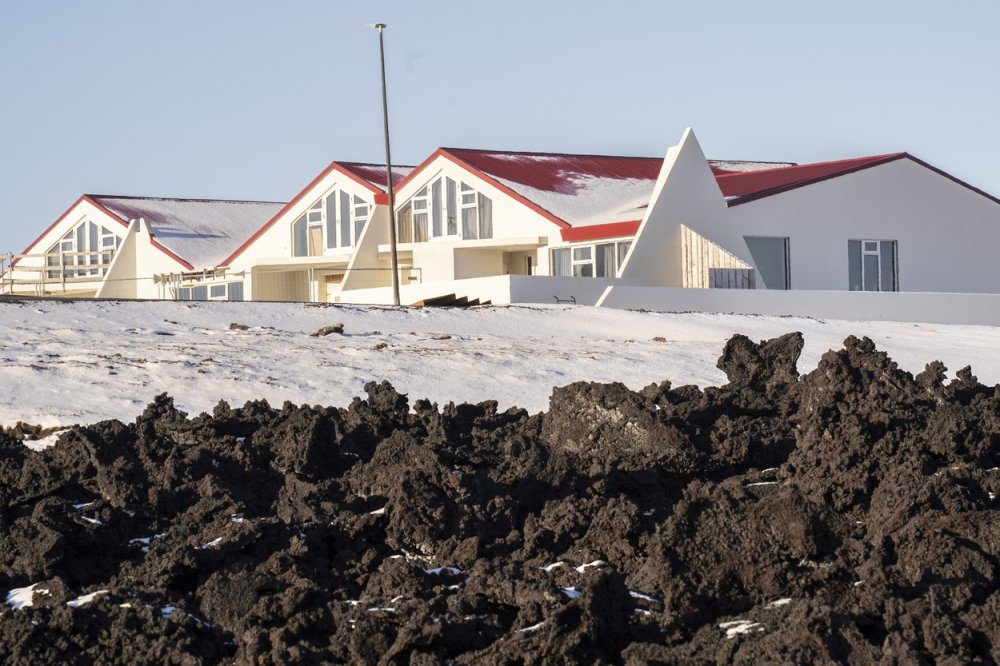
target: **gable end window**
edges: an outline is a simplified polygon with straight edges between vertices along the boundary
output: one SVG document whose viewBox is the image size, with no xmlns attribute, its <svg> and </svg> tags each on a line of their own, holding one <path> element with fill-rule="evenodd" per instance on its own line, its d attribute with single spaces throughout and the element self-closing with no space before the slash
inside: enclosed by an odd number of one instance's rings
<svg viewBox="0 0 1000 666">
<path fill-rule="evenodd" d="M 122 240 L 119 236 L 109 229 L 92 221 L 84 220 L 69 231 L 46 252 L 47 278 L 99 276 L 103 276 L 110 266 L 112 259 Z"/>
<path fill-rule="evenodd" d="M 862 239 L 848 241 L 849 291 L 898 291 L 897 241 L 893 240 L 881 240 Z"/>
<path fill-rule="evenodd" d="M 462 240 L 491 239 L 493 234 L 492 200 L 465 183 L 445 176 L 440 176 L 417 192 L 411 199 L 401 206 L 397 214 L 397 236 L 401 242 L 424 242 L 435 239 Z"/>
<path fill-rule="evenodd" d="M 334 187 L 321 197 L 301 216 L 292 223 L 292 257 L 321 256 L 325 252 L 335 251 L 356 246 L 371 215 L 371 205 L 364 199 Z"/>
</svg>

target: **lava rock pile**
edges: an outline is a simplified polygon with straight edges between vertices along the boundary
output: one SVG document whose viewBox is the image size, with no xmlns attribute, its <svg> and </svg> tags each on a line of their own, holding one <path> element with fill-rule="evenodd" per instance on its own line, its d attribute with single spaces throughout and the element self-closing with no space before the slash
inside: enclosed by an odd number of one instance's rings
<svg viewBox="0 0 1000 666">
<path fill-rule="evenodd" d="M 159 396 L 132 425 L 107 421 L 67 431 L 53 447 L 35 453 L 0 431 L 0 662 L 5 663 L 313 663 L 458 664 L 795 662 L 988 663 L 1000 660 L 1000 391 L 980 385 L 966 367 L 949 384 L 939 362 L 913 377 L 865 339 L 849 338 L 805 376 L 795 372 L 803 338 L 790 334 L 758 345 L 739 335 L 729 341 L 719 362 L 730 382 L 721 388 L 673 387 L 667 382 L 635 392 L 620 384 L 578 383 L 554 390 L 548 413 L 498 412 L 496 402 L 439 407 L 373 382 L 347 409 L 252 403 L 188 419 L 167 396 Z"/>
</svg>

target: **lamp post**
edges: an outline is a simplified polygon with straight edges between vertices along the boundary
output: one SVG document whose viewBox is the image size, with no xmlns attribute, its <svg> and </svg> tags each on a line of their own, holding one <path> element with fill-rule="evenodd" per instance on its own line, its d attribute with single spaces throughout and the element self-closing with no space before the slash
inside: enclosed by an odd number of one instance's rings
<svg viewBox="0 0 1000 666">
<path fill-rule="evenodd" d="M 393 302 L 395 306 L 400 306 L 400 296 L 395 206 L 392 176 L 387 99 L 383 34 L 386 24 L 382 23 L 368 24 L 368 27 L 378 30 L 379 38 L 382 95 L 384 127 L 385 154 L 390 233 L 391 270 L 392 276 Z"/>
</svg>

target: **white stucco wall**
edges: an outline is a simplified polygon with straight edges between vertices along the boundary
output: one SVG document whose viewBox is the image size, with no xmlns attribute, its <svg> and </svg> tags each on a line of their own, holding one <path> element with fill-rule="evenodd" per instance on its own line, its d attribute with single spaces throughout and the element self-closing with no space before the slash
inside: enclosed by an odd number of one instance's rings
<svg viewBox="0 0 1000 666">
<path fill-rule="evenodd" d="M 711 230 L 722 245 L 744 260 L 752 261 L 742 236 L 788 236 L 791 289 L 848 290 L 848 239 L 896 240 L 897 244 L 899 290 L 917 292 L 1000 293 L 1000 272 L 997 268 L 1000 251 L 1000 204 L 995 202 L 911 160 L 906 158 L 729 208 L 729 227 Z"/>
</svg>

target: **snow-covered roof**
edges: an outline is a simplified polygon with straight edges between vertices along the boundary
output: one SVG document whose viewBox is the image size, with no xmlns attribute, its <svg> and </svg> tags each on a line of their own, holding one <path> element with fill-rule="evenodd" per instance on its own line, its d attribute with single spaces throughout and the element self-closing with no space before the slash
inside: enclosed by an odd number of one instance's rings
<svg viewBox="0 0 1000 666">
<path fill-rule="evenodd" d="M 641 220 L 649 202 L 664 158 L 564 154 L 443 148 L 440 152 L 480 172 L 573 228 Z M 737 160 L 709 160 L 709 164 L 717 175 L 789 166 L 793 163 L 756 162 Z"/>
<path fill-rule="evenodd" d="M 211 268 L 217 266 L 247 238 L 274 216 L 285 204 L 280 202 L 155 198 L 102 195 L 89 195 L 90 199 L 125 222 L 142 218 L 151 225 L 154 240 L 195 268 Z"/>
</svg>

